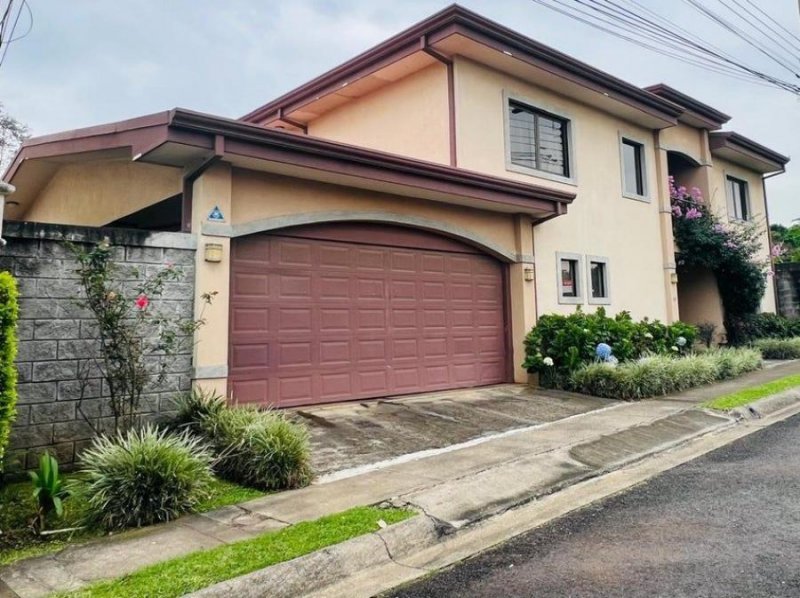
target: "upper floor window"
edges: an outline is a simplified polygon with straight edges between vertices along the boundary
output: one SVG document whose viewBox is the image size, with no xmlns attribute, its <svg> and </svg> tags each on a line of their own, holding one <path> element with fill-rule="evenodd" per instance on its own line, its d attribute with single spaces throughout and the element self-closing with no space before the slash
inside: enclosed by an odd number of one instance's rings
<svg viewBox="0 0 800 598">
<path fill-rule="evenodd" d="M 570 177 L 567 129 L 569 121 L 551 114 L 511 100 L 508 105 L 509 116 L 510 162 L 516 165 L 565 177 Z"/>
<path fill-rule="evenodd" d="M 640 197 L 646 196 L 644 162 L 644 146 L 640 143 L 631 140 L 626 138 L 621 139 L 623 186 L 624 194 Z"/>
<path fill-rule="evenodd" d="M 728 202 L 729 218 L 739 220 L 749 220 L 751 217 L 748 186 L 747 182 L 731 176 L 727 176 L 727 196 Z"/>
</svg>

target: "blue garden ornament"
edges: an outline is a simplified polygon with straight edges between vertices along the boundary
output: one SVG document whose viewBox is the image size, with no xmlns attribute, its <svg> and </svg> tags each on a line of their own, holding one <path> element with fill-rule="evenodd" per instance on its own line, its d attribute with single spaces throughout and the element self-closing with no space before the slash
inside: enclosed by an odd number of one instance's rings
<svg viewBox="0 0 800 598">
<path fill-rule="evenodd" d="M 599 360 L 604 361 L 609 361 L 609 359 L 612 355 L 612 347 L 605 343 L 599 343 L 596 348 L 596 355 Z"/>
</svg>

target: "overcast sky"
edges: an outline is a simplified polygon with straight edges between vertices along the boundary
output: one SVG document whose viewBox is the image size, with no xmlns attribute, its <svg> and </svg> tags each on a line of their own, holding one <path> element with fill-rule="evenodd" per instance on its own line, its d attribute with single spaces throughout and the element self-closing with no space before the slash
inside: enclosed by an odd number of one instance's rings
<svg viewBox="0 0 800 598">
<path fill-rule="evenodd" d="M 435 0 L 292 0 L 288 3 L 259 0 L 112 0 L 28 0 L 34 15 L 33 31 L 24 39 L 11 45 L 0 71 L 0 100 L 12 114 L 29 125 L 35 135 L 128 118 L 177 106 L 236 118 L 450 4 Z M 789 93 L 729 79 L 635 47 L 555 13 L 528 0 L 463 0 L 462 5 L 639 86 L 664 82 L 734 116 L 728 127 L 793 158 L 786 174 L 768 181 L 771 221 L 787 223 L 800 216 L 800 100 Z M 724 34 L 679 0 L 640 0 L 727 50 L 769 69 L 769 64 L 744 42 Z M 761 7 L 800 36 L 797 0 L 756 0 Z M 720 0 L 702 0 L 710 7 Z M 24 15 L 18 33 L 25 29 Z"/>
</svg>

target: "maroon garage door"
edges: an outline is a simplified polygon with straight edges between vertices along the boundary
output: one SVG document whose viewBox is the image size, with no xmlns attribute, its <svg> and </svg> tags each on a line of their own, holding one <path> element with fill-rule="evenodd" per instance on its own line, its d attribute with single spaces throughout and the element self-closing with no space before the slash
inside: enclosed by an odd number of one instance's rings
<svg viewBox="0 0 800 598">
<path fill-rule="evenodd" d="M 458 242 L 421 231 L 367 224 L 335 224 L 282 230 L 279 234 L 262 234 L 236 239 L 232 246 L 230 356 L 229 385 L 234 400 L 277 405 L 284 407 L 500 383 L 508 380 L 504 307 L 504 267 L 496 260 Z"/>
</svg>

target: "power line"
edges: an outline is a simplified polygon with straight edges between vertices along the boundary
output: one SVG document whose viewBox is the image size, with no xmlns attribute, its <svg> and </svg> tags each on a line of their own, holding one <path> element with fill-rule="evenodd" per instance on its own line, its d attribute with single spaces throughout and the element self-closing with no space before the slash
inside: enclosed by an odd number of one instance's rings
<svg viewBox="0 0 800 598">
<path fill-rule="evenodd" d="M 740 61 L 729 53 L 706 41 L 665 17 L 651 10 L 636 0 L 574 0 L 532 0 L 538 4 L 607 33 L 655 52 L 712 72 L 752 83 L 772 86 L 800 95 L 800 86 L 761 71 Z M 713 13 L 717 24 L 752 44 L 756 42 L 747 33 Z M 772 51 L 764 53 L 797 76 L 793 68 Z M 684 0 L 697 8 L 695 0 Z"/>
<path fill-rule="evenodd" d="M 27 0 L 22 0 L 14 15 L 14 0 L 9 0 L 5 10 L 0 18 L 0 65 L 1 67 L 8 52 L 9 45 L 26 37 L 32 30 L 34 21 L 32 11 Z M 16 37 L 14 35 L 23 11 L 26 11 L 29 19 L 28 29 L 22 34 Z M 13 15 L 13 24 L 9 24 Z"/>
</svg>

